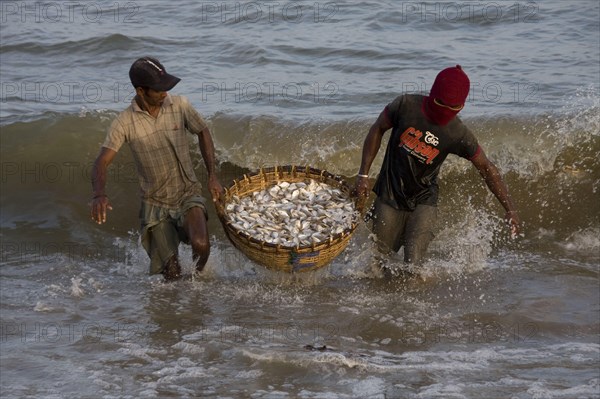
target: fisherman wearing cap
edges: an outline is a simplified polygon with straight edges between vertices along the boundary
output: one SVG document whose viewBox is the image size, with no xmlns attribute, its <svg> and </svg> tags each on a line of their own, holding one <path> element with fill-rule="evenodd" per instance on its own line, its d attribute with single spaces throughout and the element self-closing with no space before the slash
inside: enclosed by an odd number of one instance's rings
<svg viewBox="0 0 600 399">
<path fill-rule="evenodd" d="M 433 229 L 437 216 L 438 186 L 437 179 L 441 165 L 449 153 L 468 159 L 477 168 L 491 192 L 496 196 L 506 212 L 505 216 L 514 237 L 520 233 L 519 218 L 507 188 L 496 166 L 489 160 L 473 134 L 456 115 L 463 109 L 470 89 L 470 82 L 461 65 L 442 70 L 437 76 L 428 96 L 409 94 L 401 95 L 385 107 L 367 134 L 363 147 L 361 164 L 353 192 L 364 202 L 369 193 L 369 182 L 368 178 L 370 167 L 380 148 L 382 138 L 386 131 L 392 130 L 383 162 L 373 189 L 377 196 L 369 213 L 373 223 L 372 227 L 382 250 L 396 252 L 404 246 L 404 261 L 414 266 L 422 262 L 429 244 L 434 237 Z"/>
<path fill-rule="evenodd" d="M 136 94 L 129 107 L 119 114 L 111 126 L 93 168 L 92 175 L 93 196 L 91 208 L 92 219 L 100 224 L 106 221 L 107 213 L 112 207 L 105 190 L 108 167 L 123 144 L 128 143 L 138 170 L 141 192 L 141 208 L 140 212 L 142 235 L 142 243 L 150 258 L 150 274 L 163 274 L 166 280 L 173 280 L 181 277 L 181 267 L 178 260 L 178 246 L 181 241 L 191 244 L 197 271 L 202 271 L 209 256 L 209 237 L 207 227 L 207 213 L 201 193 L 201 185 L 195 174 L 190 154 L 189 133 L 198 136 L 199 146 L 208 174 L 208 188 L 214 202 L 221 198 L 223 190 L 216 175 L 214 146 L 209 129 L 202 117 L 192 106 L 185 97 L 167 94 L 181 79 L 167 73 L 165 68 L 156 58 L 144 57 L 134 61 L 128 73 Z"/>
</svg>

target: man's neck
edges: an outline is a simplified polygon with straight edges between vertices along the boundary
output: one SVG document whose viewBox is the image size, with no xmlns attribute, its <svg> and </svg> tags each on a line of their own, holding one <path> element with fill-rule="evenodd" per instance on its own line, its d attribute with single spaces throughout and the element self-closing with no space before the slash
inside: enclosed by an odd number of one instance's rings
<svg viewBox="0 0 600 399">
<path fill-rule="evenodd" d="M 152 117 L 157 118 L 158 115 L 160 111 L 161 106 L 160 105 L 154 106 L 150 106 L 141 96 L 137 95 L 136 94 L 135 100 L 139 107 L 144 111 L 148 112 Z"/>
</svg>

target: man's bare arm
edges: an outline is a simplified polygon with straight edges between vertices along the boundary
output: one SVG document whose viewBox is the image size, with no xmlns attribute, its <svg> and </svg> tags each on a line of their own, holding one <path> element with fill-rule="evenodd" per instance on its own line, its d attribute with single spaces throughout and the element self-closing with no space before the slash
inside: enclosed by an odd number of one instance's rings
<svg viewBox="0 0 600 399">
<path fill-rule="evenodd" d="M 107 177 L 107 173 L 108 167 L 112 162 L 117 153 L 116 151 L 102 146 L 100 153 L 94 163 L 92 171 L 92 186 L 93 190 L 91 210 L 92 219 L 99 224 L 106 222 L 107 210 L 112 210 L 108 197 L 105 192 Z"/>
<path fill-rule="evenodd" d="M 505 217 L 509 224 L 511 231 L 511 235 L 514 237 L 520 233 L 520 220 L 516 208 L 508 191 L 508 189 L 497 168 L 487 157 L 483 150 L 481 148 L 479 153 L 472 161 L 473 165 L 477 168 L 480 174 L 483 178 L 491 192 L 495 195 L 507 213 Z"/>
<path fill-rule="evenodd" d="M 364 141 L 363 146 L 361 164 L 359 171 L 359 175 L 368 175 L 371 166 L 380 149 L 382 138 L 386 131 L 392 127 L 392 123 L 390 122 L 385 110 L 380 114 L 375 122 L 371 127 Z M 359 176 L 356 183 L 354 190 L 355 195 L 367 196 L 369 188 L 368 179 Z"/>
<path fill-rule="evenodd" d="M 222 197 L 223 189 L 218 179 L 216 173 L 216 161 L 214 145 L 209 128 L 207 126 L 198 134 L 200 150 L 205 164 L 208 175 L 208 186 L 212 196 L 213 201 L 217 201 Z"/>
</svg>

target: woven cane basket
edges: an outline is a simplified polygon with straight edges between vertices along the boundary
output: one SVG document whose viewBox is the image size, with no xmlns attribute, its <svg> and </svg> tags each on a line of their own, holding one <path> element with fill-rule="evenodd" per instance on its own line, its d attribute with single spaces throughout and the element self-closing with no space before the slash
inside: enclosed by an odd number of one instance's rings
<svg viewBox="0 0 600 399">
<path fill-rule="evenodd" d="M 328 240 L 313 245 L 293 247 L 270 243 L 259 240 L 233 227 L 226 214 L 222 204 L 217 204 L 217 214 L 224 228 L 226 234 L 233 245 L 246 255 L 250 259 L 266 268 L 290 273 L 312 271 L 327 265 L 345 249 L 357 225 L 356 221 L 352 223 L 351 227 L 336 235 L 331 235 Z M 339 189 L 346 195 L 350 196 L 350 188 L 342 179 L 328 172 L 307 166 L 303 167 L 288 165 L 261 169 L 256 173 L 245 175 L 241 180 L 234 180 L 232 185 L 225 189 L 224 204 L 229 203 L 234 196 L 242 198 L 275 185 L 279 182 L 283 181 L 291 183 L 305 181 L 312 179 Z"/>
</svg>

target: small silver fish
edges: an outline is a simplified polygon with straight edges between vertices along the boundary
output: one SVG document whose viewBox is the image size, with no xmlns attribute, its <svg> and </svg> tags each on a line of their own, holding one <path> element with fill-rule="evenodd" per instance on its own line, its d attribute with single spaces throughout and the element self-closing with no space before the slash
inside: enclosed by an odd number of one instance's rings
<svg viewBox="0 0 600 399">
<path fill-rule="evenodd" d="M 281 181 L 270 187 L 243 197 L 233 196 L 230 203 L 225 206 L 226 214 L 233 227 L 250 235 L 259 240 L 269 243 L 290 246 L 307 246 L 324 241 L 352 227 L 358 217 L 353 201 L 345 196 L 341 190 L 326 184 L 311 179 L 306 182 L 296 182 L 292 183 Z"/>
</svg>

